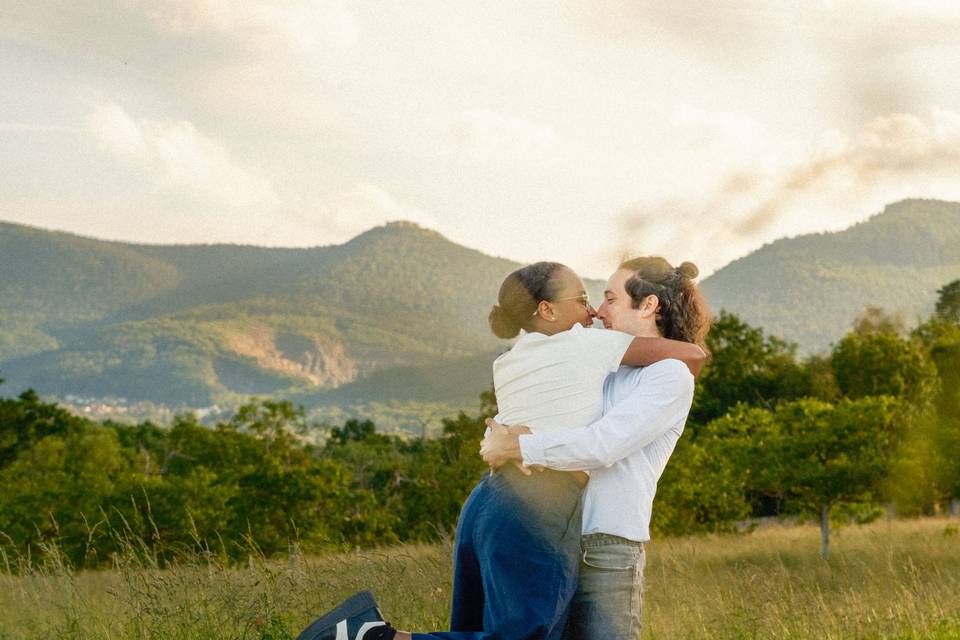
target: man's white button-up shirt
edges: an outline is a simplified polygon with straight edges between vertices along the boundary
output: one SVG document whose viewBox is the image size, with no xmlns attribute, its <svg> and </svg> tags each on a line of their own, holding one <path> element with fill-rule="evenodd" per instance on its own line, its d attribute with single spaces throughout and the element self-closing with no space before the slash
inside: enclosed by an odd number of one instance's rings
<svg viewBox="0 0 960 640">
<path fill-rule="evenodd" d="M 558 431 L 521 435 L 519 439 L 524 465 L 538 465 L 559 470 L 588 470 L 591 478 L 584 492 L 583 533 L 606 533 L 637 541 L 649 541 L 649 524 L 657 483 L 682 432 L 692 403 L 694 380 L 686 365 L 677 360 L 664 360 L 643 368 L 621 367 L 604 382 L 604 415 L 588 426 Z"/>
</svg>

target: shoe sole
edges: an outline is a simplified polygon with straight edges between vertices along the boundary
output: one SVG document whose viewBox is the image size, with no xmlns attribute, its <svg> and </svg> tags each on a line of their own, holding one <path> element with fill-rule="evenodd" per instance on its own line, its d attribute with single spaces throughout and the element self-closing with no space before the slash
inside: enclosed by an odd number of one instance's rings
<svg viewBox="0 0 960 640">
<path fill-rule="evenodd" d="M 337 607 L 312 623 L 297 636 L 297 640 L 313 640 L 319 633 L 336 627 L 339 622 L 372 609 L 379 611 L 373 595 L 368 591 L 362 591 L 352 596 Z"/>
</svg>

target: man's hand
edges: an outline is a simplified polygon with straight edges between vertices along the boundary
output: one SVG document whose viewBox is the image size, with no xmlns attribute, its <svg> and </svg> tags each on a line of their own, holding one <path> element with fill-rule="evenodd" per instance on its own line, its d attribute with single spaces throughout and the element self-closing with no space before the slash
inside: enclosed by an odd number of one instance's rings
<svg viewBox="0 0 960 640">
<path fill-rule="evenodd" d="M 488 433 L 481 443 L 480 453 L 485 462 L 493 469 L 497 469 L 507 463 L 512 463 L 526 475 L 530 475 L 531 471 L 522 465 L 522 455 L 519 445 L 519 435 L 532 433 L 530 429 L 523 425 L 508 427 L 499 424 L 489 418 L 485 421 L 489 429 Z"/>
</svg>

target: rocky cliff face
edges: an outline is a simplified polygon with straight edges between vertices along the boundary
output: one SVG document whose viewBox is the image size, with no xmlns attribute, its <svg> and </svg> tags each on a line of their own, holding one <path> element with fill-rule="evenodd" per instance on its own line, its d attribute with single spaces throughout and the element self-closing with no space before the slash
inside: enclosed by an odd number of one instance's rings
<svg viewBox="0 0 960 640">
<path fill-rule="evenodd" d="M 227 345 L 239 355 L 254 358 L 261 368 L 308 381 L 313 385 L 322 388 L 334 388 L 356 380 L 360 369 L 357 360 L 349 355 L 344 345 L 336 341 L 297 333 L 282 331 L 263 324 L 258 324 L 241 333 L 232 334 L 228 339 Z"/>
</svg>

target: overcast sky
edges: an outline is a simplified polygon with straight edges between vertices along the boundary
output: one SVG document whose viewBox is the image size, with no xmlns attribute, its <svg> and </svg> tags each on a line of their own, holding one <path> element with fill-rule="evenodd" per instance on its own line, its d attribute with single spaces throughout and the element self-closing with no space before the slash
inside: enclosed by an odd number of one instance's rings
<svg viewBox="0 0 960 640">
<path fill-rule="evenodd" d="M 164 243 L 222 242 L 288 246 L 336 244 L 386 220 L 411 219 L 457 242 L 518 261 L 560 259 L 587 275 L 604 277 L 622 254 L 658 253 L 674 261 L 693 260 L 707 273 L 779 236 L 846 227 L 907 196 L 960 200 L 960 2 L 905 1 L 716 2 L 579 0 L 548 2 L 182 0 L 59 2 L 4 0 L 0 19 L 0 219 L 103 238 Z"/>
</svg>

